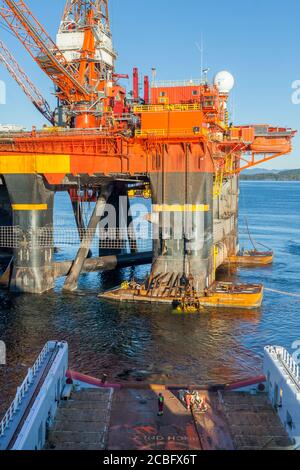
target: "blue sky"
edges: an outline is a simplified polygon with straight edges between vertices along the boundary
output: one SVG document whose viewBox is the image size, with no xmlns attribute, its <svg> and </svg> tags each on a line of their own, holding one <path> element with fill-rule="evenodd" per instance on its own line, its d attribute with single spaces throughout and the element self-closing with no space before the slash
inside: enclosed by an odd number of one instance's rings
<svg viewBox="0 0 300 470">
<path fill-rule="evenodd" d="M 142 73 L 151 73 L 151 67 L 157 67 L 158 79 L 174 79 L 197 78 L 200 74 L 200 54 L 196 46 L 201 40 L 202 34 L 204 43 L 204 65 L 210 68 L 210 79 L 217 72 L 224 69 L 228 70 L 235 76 L 236 85 L 232 95 L 232 104 L 234 111 L 234 123 L 239 124 L 264 123 L 300 128 L 300 106 L 292 103 L 292 82 L 300 79 L 300 62 L 299 58 L 300 38 L 300 29 L 298 24 L 300 15 L 300 0 L 288 0 L 282 2 L 271 0 L 215 0 L 211 2 L 199 0 L 110 0 L 110 10 L 115 49 L 119 56 L 117 66 L 118 72 L 131 74 L 132 67 L 139 66 Z M 39 125 L 44 122 L 23 93 L 1 66 L 0 71 L 0 79 L 7 83 L 7 94 L 6 105 L 0 105 L 0 122 L 23 124 L 29 126 L 33 123 Z M 52 84 L 33 62 L 31 58 L 11 35 L 1 28 L 0 37 L 7 43 L 17 59 L 51 102 Z M 28 5 L 50 34 L 55 37 L 65 0 L 26 0 Z M 300 135 L 294 141 L 294 150 L 292 155 L 275 160 L 265 165 L 269 168 L 300 168 Z"/>
</svg>

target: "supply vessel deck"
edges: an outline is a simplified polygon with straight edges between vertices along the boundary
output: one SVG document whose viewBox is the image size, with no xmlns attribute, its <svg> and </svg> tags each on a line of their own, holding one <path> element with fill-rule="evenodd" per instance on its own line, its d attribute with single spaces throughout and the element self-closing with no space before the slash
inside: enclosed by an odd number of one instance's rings
<svg viewBox="0 0 300 470">
<path fill-rule="evenodd" d="M 13 401 L 0 423 L 0 452 L 6 450 L 148 450 L 167 450 L 171 451 L 208 450 L 300 450 L 300 438 L 299 368 L 290 354 L 283 347 L 267 346 L 264 350 L 264 364 L 262 374 L 256 377 L 246 377 L 235 383 L 214 385 L 192 384 L 112 383 L 105 373 L 100 379 L 68 369 L 68 343 L 49 340 L 19 388 Z M 158 415 L 157 403 L 159 394 L 164 397 L 163 415 Z"/>
</svg>

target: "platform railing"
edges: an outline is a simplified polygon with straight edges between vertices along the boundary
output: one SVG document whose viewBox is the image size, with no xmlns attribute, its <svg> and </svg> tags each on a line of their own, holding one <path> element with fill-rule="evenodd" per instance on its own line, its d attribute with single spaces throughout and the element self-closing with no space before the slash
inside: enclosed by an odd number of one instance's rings
<svg viewBox="0 0 300 470">
<path fill-rule="evenodd" d="M 292 356 L 285 348 L 276 346 L 266 346 L 266 350 L 274 359 L 279 361 L 284 367 L 289 374 L 293 379 L 298 388 L 300 389 L 300 367 Z"/>
<path fill-rule="evenodd" d="M 183 128 L 181 129 L 140 129 L 135 131 L 135 136 L 138 137 L 174 137 L 179 136 L 177 137 L 184 136 L 195 136 L 195 137 L 207 134 L 207 130 L 204 128 L 197 128 L 200 129 L 196 131 L 195 129 L 189 128 Z"/>
<path fill-rule="evenodd" d="M 192 79 L 188 80 L 178 80 L 176 81 L 172 80 L 156 81 L 156 80 L 151 83 L 151 87 L 154 88 L 175 87 L 199 86 L 200 86 L 206 83 L 203 80 L 199 79 Z"/>
<path fill-rule="evenodd" d="M 117 228 L 98 228 L 95 233 L 94 230 L 72 228 L 64 226 L 52 227 L 41 227 L 27 230 L 23 230 L 19 227 L 15 226 L 0 227 L 0 248 L 19 249 L 22 245 L 32 249 L 40 248 L 44 249 L 49 248 L 79 246 L 82 239 L 86 236 L 91 237 L 91 247 L 113 249 L 126 248 L 128 243 L 136 242 L 139 249 L 151 249 L 152 232 L 150 224 L 146 226 Z"/>
<path fill-rule="evenodd" d="M 10 138 L 19 138 L 19 139 L 31 137 L 32 138 L 45 138 L 49 137 L 53 138 L 53 136 L 72 137 L 74 136 L 79 138 L 83 136 L 107 137 L 113 138 L 114 134 L 112 134 L 111 129 L 106 127 L 102 127 L 85 129 L 72 128 L 54 127 L 46 127 L 42 129 L 31 130 L 17 131 L 10 131 L 0 132 L 0 140 Z"/>
<path fill-rule="evenodd" d="M 1 226 L 0 229 L 0 247 L 3 248 L 15 248 L 19 247 L 21 239 L 21 230 L 19 226 Z"/>
<path fill-rule="evenodd" d="M 158 112 L 169 111 L 194 111 L 201 110 L 201 106 L 200 103 L 188 103 L 186 104 L 182 104 L 152 105 L 145 105 L 135 106 L 134 109 L 134 113 Z"/>
<path fill-rule="evenodd" d="M 14 399 L 8 409 L 0 423 L 0 438 L 4 434 L 9 425 L 12 420 L 14 415 L 18 409 L 24 397 L 37 374 L 41 367 L 46 357 L 50 351 L 51 347 L 50 343 L 46 343 L 31 369 L 30 367 L 26 376 L 22 384 L 18 387 L 17 392 Z"/>
</svg>

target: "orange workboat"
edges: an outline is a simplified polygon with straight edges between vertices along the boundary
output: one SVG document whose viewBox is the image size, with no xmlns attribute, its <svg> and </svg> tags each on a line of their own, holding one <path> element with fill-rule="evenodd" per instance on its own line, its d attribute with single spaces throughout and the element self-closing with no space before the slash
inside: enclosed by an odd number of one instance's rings
<svg viewBox="0 0 300 470">
<path fill-rule="evenodd" d="M 202 296 L 195 293 L 183 294 L 183 296 L 174 295 L 156 296 L 147 292 L 144 287 L 134 283 L 129 283 L 125 282 L 121 287 L 100 294 L 98 298 L 103 298 L 109 300 L 117 300 L 123 302 L 144 302 L 173 304 L 177 311 L 184 313 L 192 313 L 200 311 L 202 307 L 210 307 L 215 308 L 219 307 L 228 308 L 255 309 L 261 306 L 263 298 L 263 286 L 259 284 L 234 284 L 230 282 L 215 282 L 210 288 L 206 290 L 205 295 Z"/>
<path fill-rule="evenodd" d="M 212 288 L 207 291 L 206 296 L 199 299 L 201 305 L 209 307 L 224 307 L 250 309 L 259 308 L 262 303 L 264 289 L 262 285 L 256 284 L 258 285 L 233 284 L 229 282 L 214 283 L 216 284 Z"/>
<path fill-rule="evenodd" d="M 246 266 L 268 265 L 273 262 L 273 251 L 260 252 L 256 250 L 248 250 L 246 251 L 241 251 L 236 254 L 238 255 L 228 257 L 227 264 Z"/>
</svg>

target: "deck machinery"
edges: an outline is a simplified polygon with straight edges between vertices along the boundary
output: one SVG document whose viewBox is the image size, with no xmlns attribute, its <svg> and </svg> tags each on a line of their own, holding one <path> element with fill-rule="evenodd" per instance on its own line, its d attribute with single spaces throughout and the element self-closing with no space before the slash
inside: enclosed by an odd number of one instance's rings
<svg viewBox="0 0 300 470">
<path fill-rule="evenodd" d="M 1 47 L 2 61 L 20 85 L 25 81 L 27 94 L 52 126 L 28 132 L 4 134 L 0 138 L 0 171 L 2 183 L 0 187 L 1 226 L 18 227 L 20 242 L 13 246 L 9 288 L 24 292 L 41 293 L 54 287 L 53 246 L 43 242 L 45 233 L 53 227 L 53 199 L 56 191 L 68 191 L 75 206 L 80 202 L 79 189 L 88 188 L 84 201 L 95 200 L 96 206 L 86 229 L 77 218 L 78 227 L 85 230 L 79 250 L 66 279 L 64 289 L 74 290 L 89 251 L 89 245 L 108 202 L 118 208 L 118 196 L 126 197 L 135 185 L 150 188 L 152 197 L 153 255 L 151 275 L 142 286 L 132 282 L 106 296 L 113 298 L 133 300 L 176 301 L 183 298 L 209 304 L 220 303 L 229 306 L 259 306 L 262 294 L 260 286 L 215 285 L 215 270 L 238 250 L 237 224 L 238 206 L 238 176 L 242 170 L 290 152 L 294 130 L 266 125 L 237 126 L 229 122 L 227 103 L 234 79 L 225 71 L 217 75 L 212 85 L 205 79 L 182 82 L 158 82 L 155 77 L 150 87 L 148 77 L 144 77 L 144 97 L 140 98 L 138 68 L 133 71 L 133 91 L 128 94 L 120 82 L 128 76 L 115 73 L 116 54 L 113 48 L 107 0 L 67 0 L 56 41 L 52 40 L 22 0 L 0 0 L 0 15 L 10 30 L 24 46 L 35 61 L 54 83 L 58 104 L 57 109 L 51 113 L 47 103 L 35 89 L 23 70 L 9 65 L 16 60 Z"/>
</svg>

